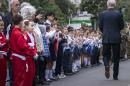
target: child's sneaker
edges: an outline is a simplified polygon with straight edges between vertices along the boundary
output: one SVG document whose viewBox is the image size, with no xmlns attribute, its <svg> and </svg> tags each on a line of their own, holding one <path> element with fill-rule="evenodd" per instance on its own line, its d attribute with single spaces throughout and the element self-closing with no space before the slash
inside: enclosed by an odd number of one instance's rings
<svg viewBox="0 0 130 86">
<path fill-rule="evenodd" d="M 62 74 L 57 76 L 61 79 L 66 78 L 66 75 Z"/>
</svg>

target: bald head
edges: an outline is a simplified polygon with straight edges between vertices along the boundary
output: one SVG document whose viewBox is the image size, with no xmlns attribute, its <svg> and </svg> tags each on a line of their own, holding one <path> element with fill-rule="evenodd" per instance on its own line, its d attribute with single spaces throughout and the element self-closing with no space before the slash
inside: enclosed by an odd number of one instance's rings
<svg viewBox="0 0 130 86">
<path fill-rule="evenodd" d="M 20 9 L 20 5 L 19 0 L 11 0 L 10 5 L 11 7 L 11 11 L 15 13 L 18 13 Z"/>
<path fill-rule="evenodd" d="M 115 8 L 116 6 L 116 0 L 108 0 L 107 3 L 108 10 L 110 8 Z"/>
<path fill-rule="evenodd" d="M 19 0 L 11 0 L 11 3 L 19 2 Z"/>
</svg>

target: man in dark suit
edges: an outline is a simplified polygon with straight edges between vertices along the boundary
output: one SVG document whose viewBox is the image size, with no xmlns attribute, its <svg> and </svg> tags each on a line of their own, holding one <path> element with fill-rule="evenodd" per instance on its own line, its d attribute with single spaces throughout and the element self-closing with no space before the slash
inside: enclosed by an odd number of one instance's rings
<svg viewBox="0 0 130 86">
<path fill-rule="evenodd" d="M 120 32 L 124 27 L 123 15 L 117 10 L 115 10 L 116 5 L 116 1 L 114 0 L 108 0 L 107 3 L 107 5 L 108 9 L 102 12 L 99 16 L 99 27 L 101 31 L 103 34 L 102 33 L 103 39 L 102 37 L 103 41 L 102 39 L 103 43 L 103 57 L 105 68 L 105 75 L 108 80 L 110 76 L 110 67 L 109 63 L 111 56 L 111 49 L 112 51 L 113 61 L 114 65 L 113 70 L 113 78 L 114 80 L 118 80 L 119 68 L 120 52 L 120 50 L 121 36 Z"/>
</svg>

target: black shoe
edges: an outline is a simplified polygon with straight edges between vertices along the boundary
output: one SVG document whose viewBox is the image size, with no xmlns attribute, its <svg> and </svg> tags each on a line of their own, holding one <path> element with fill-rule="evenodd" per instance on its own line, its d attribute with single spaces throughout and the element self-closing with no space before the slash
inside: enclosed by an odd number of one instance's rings
<svg viewBox="0 0 130 86">
<path fill-rule="evenodd" d="M 81 67 L 84 68 L 85 66 L 85 64 L 81 64 Z"/>
<path fill-rule="evenodd" d="M 97 65 L 98 66 L 102 64 L 103 63 L 98 62 Z"/>
<path fill-rule="evenodd" d="M 112 79 L 114 80 L 118 80 L 118 78 L 116 77 L 114 78 Z"/>
<path fill-rule="evenodd" d="M 118 80 L 118 74 L 114 73 L 113 76 L 113 80 Z"/>
<path fill-rule="evenodd" d="M 105 75 L 108 80 L 110 77 L 110 67 L 105 67 Z"/>
</svg>

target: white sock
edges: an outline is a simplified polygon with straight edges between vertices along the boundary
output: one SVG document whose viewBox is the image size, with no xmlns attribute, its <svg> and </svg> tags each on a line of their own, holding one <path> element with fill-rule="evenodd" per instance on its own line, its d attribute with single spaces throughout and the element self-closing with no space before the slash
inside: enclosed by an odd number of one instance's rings
<svg viewBox="0 0 130 86">
<path fill-rule="evenodd" d="M 85 65 L 88 65 L 88 59 L 86 58 L 84 58 L 84 61 Z"/>
<path fill-rule="evenodd" d="M 78 69 L 78 65 L 76 60 L 75 62 L 75 71 L 76 73 Z"/>
<path fill-rule="evenodd" d="M 88 61 L 88 65 L 91 65 L 91 63 L 92 62 Z"/>
<path fill-rule="evenodd" d="M 128 58 L 126 53 L 125 56 L 126 60 Z"/>
<path fill-rule="evenodd" d="M 81 59 L 79 59 L 78 61 L 78 65 L 81 69 Z"/>
<path fill-rule="evenodd" d="M 56 60 L 55 62 L 54 60 L 52 69 L 55 70 L 56 66 Z"/>
<path fill-rule="evenodd" d="M 76 67 L 78 67 L 79 63 L 78 65 L 78 60 L 75 61 Z"/>
<path fill-rule="evenodd" d="M 75 69 L 74 71 L 75 67 L 75 63 L 73 61 L 72 68 L 72 72 L 75 72 Z"/>
<path fill-rule="evenodd" d="M 45 71 L 45 79 L 48 80 L 49 78 L 49 70 L 47 68 Z"/>
<path fill-rule="evenodd" d="M 53 78 L 53 70 L 49 70 L 49 78 Z"/>
</svg>

